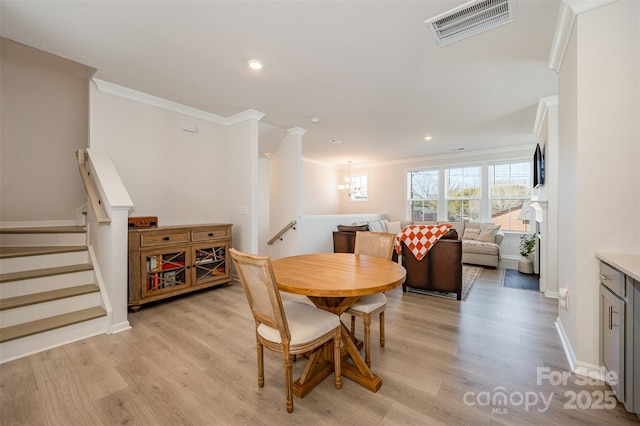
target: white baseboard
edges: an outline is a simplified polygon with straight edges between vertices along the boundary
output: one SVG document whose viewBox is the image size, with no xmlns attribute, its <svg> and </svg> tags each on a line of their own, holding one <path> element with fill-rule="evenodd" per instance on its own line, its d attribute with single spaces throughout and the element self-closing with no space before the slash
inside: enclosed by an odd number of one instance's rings
<svg viewBox="0 0 640 426">
<path fill-rule="evenodd" d="M 499 267 L 506 269 L 518 269 L 518 259 L 520 258 L 516 258 L 508 256 L 502 256 L 499 263 Z"/>
<path fill-rule="evenodd" d="M 559 299 L 559 293 L 556 291 L 545 291 L 544 293 L 545 297 L 549 298 L 558 299 Z"/>
<path fill-rule="evenodd" d="M 115 334 L 124 331 L 132 329 L 130 325 L 129 321 L 124 321 L 117 324 L 112 324 L 108 331 L 108 334 Z"/>
<path fill-rule="evenodd" d="M 564 349 L 565 354 L 571 371 L 573 371 L 576 365 L 577 361 L 576 357 L 571 344 L 565 331 L 561 321 L 559 317 L 557 317 L 555 324 L 562 344 Z"/>
<path fill-rule="evenodd" d="M 597 365 L 580 361 L 577 358 L 559 317 L 557 317 L 555 324 L 560 337 L 570 369 L 576 375 L 590 378 L 604 382 L 606 372 L 604 367 Z"/>
</svg>

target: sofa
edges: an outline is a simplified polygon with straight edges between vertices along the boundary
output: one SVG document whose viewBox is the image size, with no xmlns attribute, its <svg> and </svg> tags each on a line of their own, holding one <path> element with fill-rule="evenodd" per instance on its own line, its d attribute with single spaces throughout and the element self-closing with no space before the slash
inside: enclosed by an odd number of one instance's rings
<svg viewBox="0 0 640 426">
<path fill-rule="evenodd" d="M 338 231 L 333 232 L 334 252 L 353 252 L 353 245 L 355 241 L 355 231 L 389 232 L 396 234 L 409 225 L 433 225 L 445 223 L 451 223 L 457 234 L 458 238 L 462 244 L 462 262 L 464 263 L 497 268 L 501 257 L 500 249 L 505 234 L 500 230 L 500 226 L 489 223 L 468 222 L 404 221 L 378 220 L 360 224 L 348 225 L 338 225 Z M 398 259 L 394 253 L 394 261 Z"/>
<path fill-rule="evenodd" d="M 462 247 L 462 257 L 463 263 L 472 264 L 497 268 L 501 257 L 501 245 L 504 238 L 504 233 L 500 230 L 500 226 L 491 224 L 472 222 L 466 222 L 461 235 Z"/>
</svg>

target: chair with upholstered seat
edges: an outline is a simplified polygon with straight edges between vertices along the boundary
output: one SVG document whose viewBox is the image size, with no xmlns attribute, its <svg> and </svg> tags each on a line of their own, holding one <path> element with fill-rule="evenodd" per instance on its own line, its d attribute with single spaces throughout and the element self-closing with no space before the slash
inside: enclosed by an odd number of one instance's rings
<svg viewBox="0 0 640 426">
<path fill-rule="evenodd" d="M 293 400 L 292 361 L 296 354 L 308 354 L 309 360 L 304 372 L 311 371 L 320 358 L 325 345 L 333 341 L 335 381 L 336 388 L 341 388 L 341 365 L 340 360 L 341 324 L 338 316 L 306 303 L 294 300 L 282 302 L 269 257 L 242 253 L 232 248 L 230 253 L 241 282 L 255 321 L 257 346 L 258 382 L 259 387 L 264 387 L 264 372 L 263 347 L 282 354 L 284 359 L 286 395 L 286 408 L 290 414 L 293 410 Z"/>
<path fill-rule="evenodd" d="M 380 331 L 380 346 L 385 347 L 384 324 L 384 313 L 386 306 L 387 299 L 384 293 L 377 293 L 361 297 L 347 310 L 347 314 L 351 315 L 351 332 L 355 334 L 355 316 L 363 318 L 364 332 L 365 361 L 368 366 L 371 366 L 370 332 L 371 318 L 379 313 Z M 395 242 L 395 235 L 389 233 L 367 232 L 357 231 L 356 235 L 354 251 L 355 254 L 362 254 L 384 258 L 391 260 Z"/>
</svg>

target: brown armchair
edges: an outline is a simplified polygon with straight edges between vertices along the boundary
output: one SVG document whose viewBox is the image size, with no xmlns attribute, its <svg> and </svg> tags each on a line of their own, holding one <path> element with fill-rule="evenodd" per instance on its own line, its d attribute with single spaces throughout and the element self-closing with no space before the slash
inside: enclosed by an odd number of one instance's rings
<svg viewBox="0 0 640 426">
<path fill-rule="evenodd" d="M 445 292 L 457 292 L 457 299 L 461 301 L 462 285 L 462 242 L 458 239 L 457 232 L 452 229 L 433 246 L 423 259 L 417 260 L 406 245 L 402 243 L 402 264 L 406 270 L 406 280 L 403 284 L 403 292 L 409 288 Z"/>
<path fill-rule="evenodd" d="M 356 236 L 356 232 L 370 231 L 367 225 L 356 225 L 352 226 L 344 225 L 338 225 L 338 231 L 333 231 L 333 241 L 334 253 L 354 253 Z M 392 261 L 397 262 L 398 256 L 394 249 L 391 257 Z"/>
</svg>

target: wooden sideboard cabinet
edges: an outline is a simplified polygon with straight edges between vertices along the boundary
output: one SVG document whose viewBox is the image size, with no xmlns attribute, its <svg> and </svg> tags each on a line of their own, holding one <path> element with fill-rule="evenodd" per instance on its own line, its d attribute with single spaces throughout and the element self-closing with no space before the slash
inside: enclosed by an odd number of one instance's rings
<svg viewBox="0 0 640 426">
<path fill-rule="evenodd" d="M 231 259 L 229 255 L 231 244 L 231 224 L 205 224 L 203 225 L 177 226 L 132 229 L 128 230 L 128 305 L 132 311 L 138 311 L 143 304 L 201 289 L 231 283 Z"/>
</svg>

